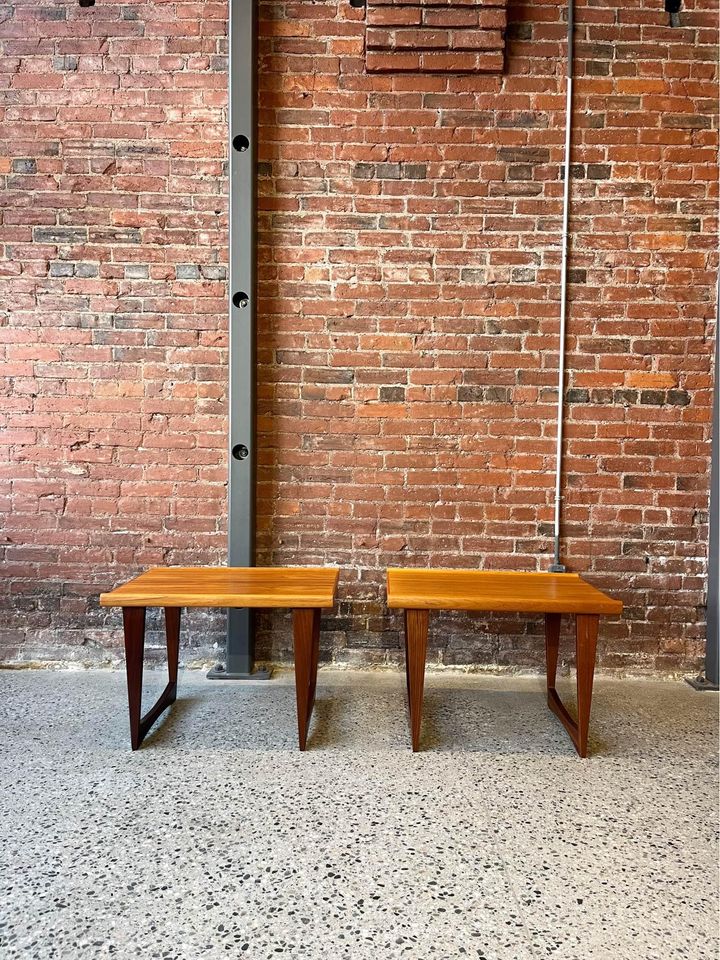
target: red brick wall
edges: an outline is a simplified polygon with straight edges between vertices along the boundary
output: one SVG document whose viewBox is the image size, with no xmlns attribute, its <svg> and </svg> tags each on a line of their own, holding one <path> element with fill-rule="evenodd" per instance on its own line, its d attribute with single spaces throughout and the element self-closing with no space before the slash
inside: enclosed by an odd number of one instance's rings
<svg viewBox="0 0 720 960">
<path fill-rule="evenodd" d="M 344 568 L 339 609 L 327 623 L 323 652 L 341 661 L 397 660 L 399 619 L 383 609 L 382 568 L 403 563 L 546 570 L 551 554 L 564 89 L 562 4 L 509 2 L 503 75 L 366 74 L 364 63 L 365 11 L 342 4 L 262 2 L 260 56 L 259 563 L 335 563 Z M 97 609 L 96 592 L 152 563 L 222 563 L 225 543 L 226 320 L 225 313 L 225 3 L 97 2 L 94 8 L 32 0 L 2 7 L 4 104 L 2 298 L 5 560 L 3 656 L 8 659 L 61 657 L 96 662 L 117 652 L 119 614 Z M 702 652 L 716 234 L 717 7 L 684 3 L 683 28 L 669 28 L 661 0 L 578 8 L 564 541 L 565 563 L 623 598 L 627 613 L 602 631 L 601 663 L 627 669 L 694 670 Z M 436 620 L 432 656 L 444 662 L 531 665 L 539 656 L 538 623 L 479 616 Z M 260 654 L 278 658 L 288 653 L 287 617 L 260 620 Z M 186 637 L 198 656 L 223 635 L 221 617 L 198 612 Z"/>
</svg>

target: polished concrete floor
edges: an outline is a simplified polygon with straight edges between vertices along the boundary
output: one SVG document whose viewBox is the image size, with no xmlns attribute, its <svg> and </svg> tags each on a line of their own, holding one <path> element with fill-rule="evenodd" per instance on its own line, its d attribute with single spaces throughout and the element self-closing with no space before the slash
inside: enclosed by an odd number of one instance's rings
<svg viewBox="0 0 720 960">
<path fill-rule="evenodd" d="M 113 672 L 0 672 L 0 958 L 79 960 L 105 958 L 195 960 L 224 957 L 374 960 L 532 960 L 718 960 L 717 918 L 717 694 L 696 693 L 683 683 L 597 680 L 589 760 L 579 760 L 558 721 L 546 710 L 540 679 L 430 674 L 427 679 L 423 753 L 409 752 L 402 675 L 323 670 L 307 754 L 297 752 L 292 673 L 282 673 L 268 683 L 208 682 L 198 672 L 181 674 L 180 699 L 135 755 L 129 751 L 124 676 Z M 147 675 L 147 697 L 157 694 L 165 679 L 155 672 Z"/>
</svg>

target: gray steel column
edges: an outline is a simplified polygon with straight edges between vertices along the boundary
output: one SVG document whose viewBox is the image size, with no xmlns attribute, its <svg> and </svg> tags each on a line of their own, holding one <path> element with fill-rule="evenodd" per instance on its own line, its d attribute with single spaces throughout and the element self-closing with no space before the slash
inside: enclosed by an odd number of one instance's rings
<svg viewBox="0 0 720 960">
<path fill-rule="evenodd" d="M 256 439 L 255 432 L 256 332 L 256 12 L 256 0 L 230 0 L 229 13 L 229 394 L 228 566 L 253 566 L 255 562 Z M 228 615 L 226 662 L 208 673 L 209 678 L 268 677 L 266 671 L 254 672 L 254 627 L 252 610 L 230 608 Z"/>
</svg>

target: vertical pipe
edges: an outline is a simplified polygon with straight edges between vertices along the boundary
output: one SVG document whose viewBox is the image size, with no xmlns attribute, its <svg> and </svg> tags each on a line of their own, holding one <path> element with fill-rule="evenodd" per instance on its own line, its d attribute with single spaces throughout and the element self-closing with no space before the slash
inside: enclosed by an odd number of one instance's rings
<svg viewBox="0 0 720 960">
<path fill-rule="evenodd" d="M 720 671 L 719 667 L 720 655 L 720 277 L 718 277 L 717 298 L 714 388 L 712 438 L 712 455 L 709 515 L 709 547 L 707 621 L 705 675 L 707 683 L 717 688 L 720 682 Z"/>
<path fill-rule="evenodd" d="M 555 498 L 554 523 L 554 561 L 549 570 L 555 572 L 564 572 L 565 568 L 560 559 L 560 542 L 562 459 L 565 381 L 565 349 L 567 309 L 568 235 L 570 197 L 570 170 L 572 123 L 573 65 L 574 0 L 568 0 L 567 15 L 567 52 L 564 184 L 562 228 L 559 352 L 557 414 Z"/>
</svg>

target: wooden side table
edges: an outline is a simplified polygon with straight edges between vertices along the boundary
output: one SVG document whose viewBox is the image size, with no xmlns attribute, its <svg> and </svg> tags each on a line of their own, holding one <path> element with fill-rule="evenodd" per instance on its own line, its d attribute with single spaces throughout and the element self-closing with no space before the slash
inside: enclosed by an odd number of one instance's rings
<svg viewBox="0 0 720 960">
<path fill-rule="evenodd" d="M 305 751 L 310 719 L 314 703 L 319 653 L 320 611 L 334 605 L 339 572 L 338 568 L 309 568 L 165 567 L 151 569 L 112 591 L 99 596 L 101 606 L 122 606 L 131 740 L 131 748 L 136 751 L 157 717 L 176 700 L 181 609 L 187 607 L 289 608 L 293 610 L 294 653 L 299 747 Z M 164 607 L 168 658 L 168 684 L 152 708 L 143 716 L 141 708 L 146 607 Z"/>
<path fill-rule="evenodd" d="M 406 669 L 412 745 L 413 752 L 419 749 L 429 616 L 430 610 L 451 610 L 540 613 L 545 615 L 545 634 L 548 706 L 567 730 L 579 755 L 586 758 L 599 620 L 600 615 L 620 615 L 623 603 L 604 594 L 575 574 L 567 574 L 449 570 L 390 569 L 387 573 L 388 606 L 405 610 Z M 576 625 L 577 719 L 573 719 L 555 689 L 561 618 L 563 614 L 574 616 Z"/>
</svg>

